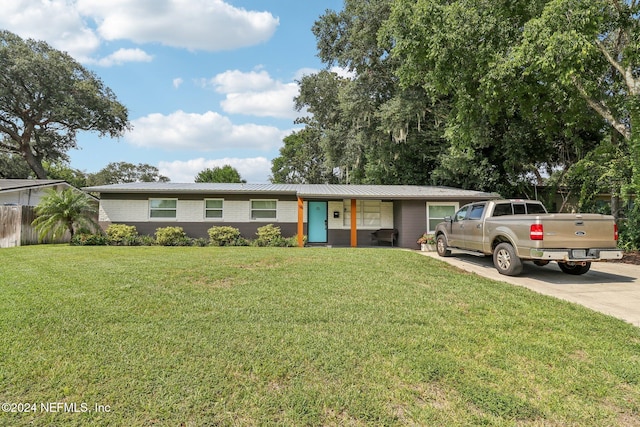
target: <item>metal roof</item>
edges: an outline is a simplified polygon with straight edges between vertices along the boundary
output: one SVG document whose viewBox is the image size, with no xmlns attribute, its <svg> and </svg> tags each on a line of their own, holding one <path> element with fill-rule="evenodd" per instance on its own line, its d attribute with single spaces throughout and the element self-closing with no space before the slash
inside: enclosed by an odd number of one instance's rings
<svg viewBox="0 0 640 427">
<path fill-rule="evenodd" d="M 20 189 L 39 188 L 46 187 L 64 183 L 68 185 L 65 180 L 47 180 L 25 179 L 0 179 L 0 192 L 9 191 L 22 190 Z"/>
<path fill-rule="evenodd" d="M 185 183 L 159 182 L 141 183 L 135 183 L 115 184 L 82 188 L 86 191 L 102 193 L 154 193 L 158 194 L 179 193 L 234 194 L 285 194 L 296 195 L 302 198 L 348 198 L 371 199 L 429 199 L 433 200 L 442 199 L 495 199 L 500 197 L 498 194 L 438 186 L 390 185 L 352 185 L 330 184 L 240 184 L 208 183 Z"/>
</svg>

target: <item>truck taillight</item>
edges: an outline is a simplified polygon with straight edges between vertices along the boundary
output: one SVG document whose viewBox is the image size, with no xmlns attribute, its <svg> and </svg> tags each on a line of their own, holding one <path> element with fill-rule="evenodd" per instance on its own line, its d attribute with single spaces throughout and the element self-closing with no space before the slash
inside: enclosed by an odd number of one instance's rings
<svg viewBox="0 0 640 427">
<path fill-rule="evenodd" d="M 533 240 L 543 240 L 544 231 L 543 230 L 543 224 L 532 224 L 530 227 L 530 239 Z"/>
<path fill-rule="evenodd" d="M 617 224 L 614 224 L 614 240 L 617 241 L 618 241 L 619 237 L 619 232 Z"/>
</svg>

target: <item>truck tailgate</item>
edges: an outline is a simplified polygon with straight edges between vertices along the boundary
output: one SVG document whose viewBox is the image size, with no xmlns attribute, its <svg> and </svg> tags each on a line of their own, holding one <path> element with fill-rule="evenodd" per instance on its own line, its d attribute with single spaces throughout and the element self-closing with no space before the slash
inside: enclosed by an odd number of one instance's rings
<svg viewBox="0 0 640 427">
<path fill-rule="evenodd" d="M 617 243 L 614 236 L 615 228 L 613 217 L 596 214 L 549 214 L 537 216 L 537 222 L 542 223 L 544 232 L 540 247 L 549 249 L 556 248 L 571 248 L 578 249 L 601 248 L 615 248 Z"/>
</svg>

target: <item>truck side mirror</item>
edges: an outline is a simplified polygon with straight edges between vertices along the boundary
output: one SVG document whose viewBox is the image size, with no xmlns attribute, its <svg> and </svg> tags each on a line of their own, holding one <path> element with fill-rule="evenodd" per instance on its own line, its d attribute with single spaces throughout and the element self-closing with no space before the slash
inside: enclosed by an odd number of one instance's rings
<svg viewBox="0 0 640 427">
<path fill-rule="evenodd" d="M 446 216 L 445 218 L 444 216 L 444 221 L 447 222 L 451 223 L 453 222 L 453 218 L 450 216 Z"/>
</svg>

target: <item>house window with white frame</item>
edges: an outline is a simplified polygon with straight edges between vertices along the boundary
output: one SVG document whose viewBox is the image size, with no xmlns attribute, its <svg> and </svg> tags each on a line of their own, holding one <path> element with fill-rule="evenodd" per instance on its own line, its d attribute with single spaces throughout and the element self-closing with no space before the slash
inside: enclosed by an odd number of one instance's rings
<svg viewBox="0 0 640 427">
<path fill-rule="evenodd" d="M 251 219 L 260 221 L 261 220 L 273 220 L 277 219 L 277 200 L 251 200 Z"/>
<path fill-rule="evenodd" d="M 356 200 L 356 222 L 357 226 L 365 228 L 379 228 L 382 221 L 381 207 L 382 203 L 380 200 Z M 344 206 L 343 225 L 346 227 L 350 227 L 351 223 L 351 199 L 344 200 Z"/>
<path fill-rule="evenodd" d="M 223 217 L 223 213 L 224 199 L 205 199 L 205 219 L 214 220 L 221 220 Z"/>
<path fill-rule="evenodd" d="M 175 219 L 177 216 L 177 199 L 149 199 L 149 217 L 152 219 Z"/>
<path fill-rule="evenodd" d="M 453 216 L 458 209 L 458 203 L 444 203 L 440 202 L 436 203 L 429 202 L 427 205 L 427 232 L 432 233 L 435 231 L 437 224 L 443 221 L 445 217 L 449 216 Z"/>
</svg>

